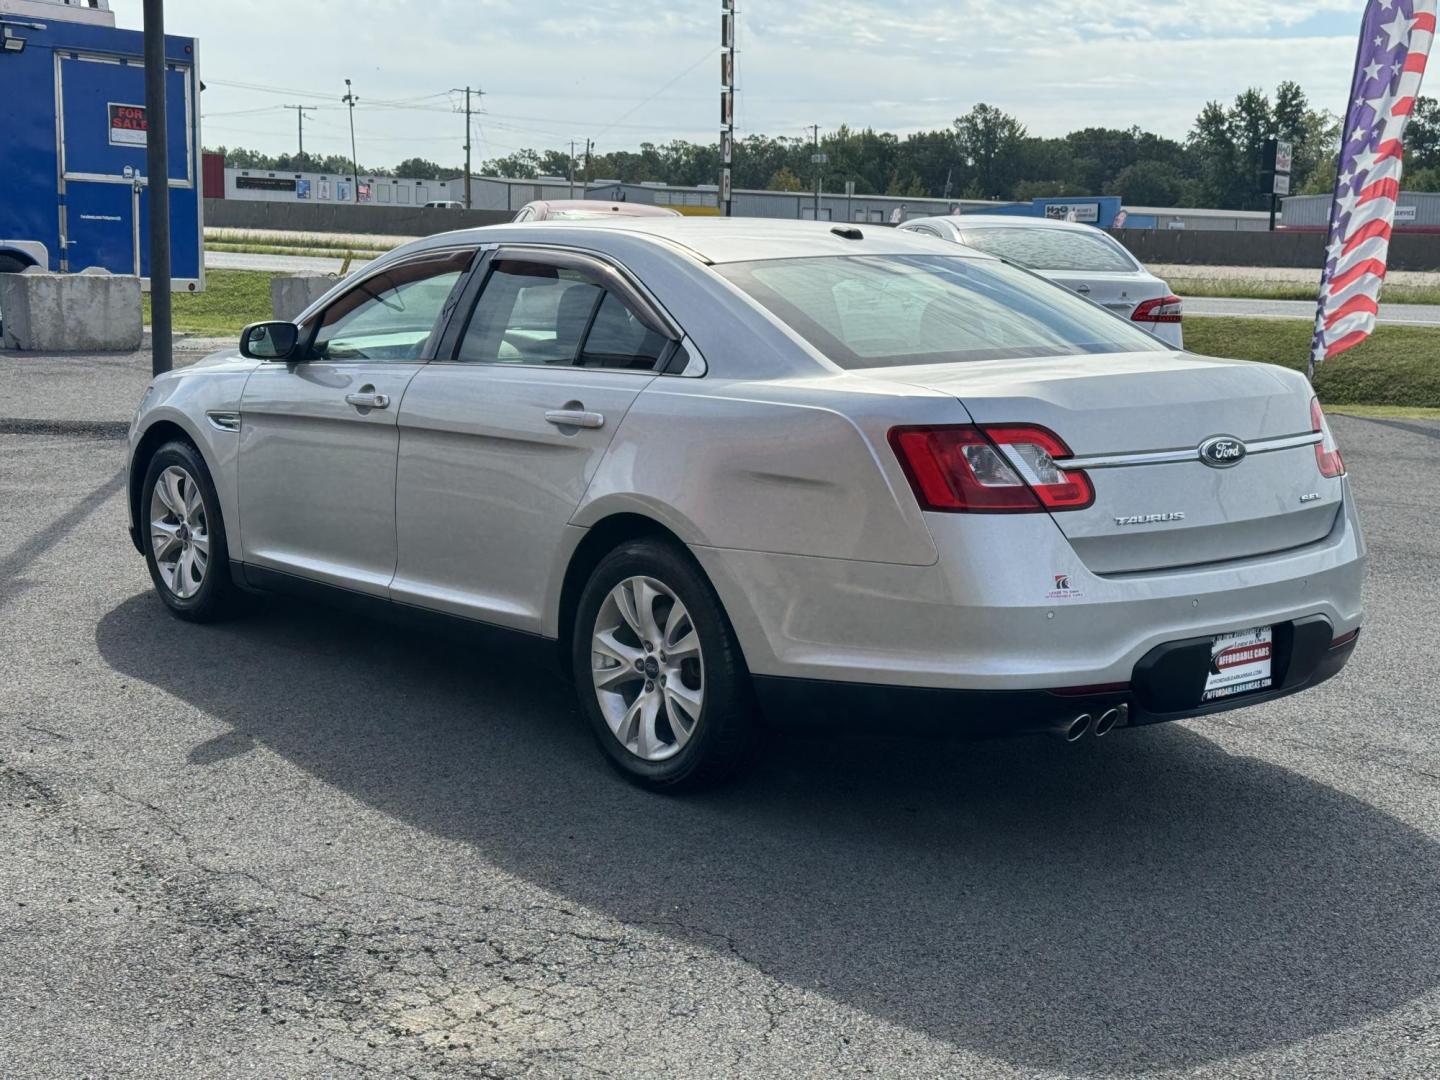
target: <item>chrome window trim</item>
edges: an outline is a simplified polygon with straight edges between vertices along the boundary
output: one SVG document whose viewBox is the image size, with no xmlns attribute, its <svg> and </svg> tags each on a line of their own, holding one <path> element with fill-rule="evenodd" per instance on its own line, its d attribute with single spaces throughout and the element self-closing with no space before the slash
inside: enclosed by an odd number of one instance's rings
<svg viewBox="0 0 1440 1080">
<path fill-rule="evenodd" d="M 1056 459 L 1061 468 L 1087 470 L 1181 463 L 1202 461 L 1199 446 L 1191 448 L 1132 453 L 1103 454 Z M 1257 440 L 1244 443 L 1247 456 L 1299 448 L 1319 444 L 1324 439 L 1321 433 L 1310 432 L 1301 434 Z"/>
</svg>

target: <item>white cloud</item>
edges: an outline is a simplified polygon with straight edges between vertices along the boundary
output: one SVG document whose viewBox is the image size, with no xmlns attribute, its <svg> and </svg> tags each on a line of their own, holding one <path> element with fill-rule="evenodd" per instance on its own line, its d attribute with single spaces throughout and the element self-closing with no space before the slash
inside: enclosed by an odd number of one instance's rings
<svg viewBox="0 0 1440 1080">
<path fill-rule="evenodd" d="M 370 103 L 437 93 L 468 83 L 485 88 L 482 146 L 488 157 L 518 146 L 554 146 L 590 135 L 607 150 L 672 137 L 712 139 L 718 126 L 719 4 L 711 0 L 642 5 L 631 0 L 442 0 L 400 5 L 390 0 L 356 0 L 343 4 L 264 0 L 229 5 L 208 0 L 171 0 L 166 15 L 171 32 L 197 34 L 202 42 L 207 140 L 283 151 L 293 145 L 294 117 L 277 106 L 303 100 L 326 106 L 307 125 L 307 149 L 348 151 L 348 131 L 338 100 L 350 76 L 361 101 L 356 117 L 362 158 L 379 162 L 416 154 L 456 162 L 464 131 L 442 97 L 421 111 L 382 110 Z M 1356 0 L 1054 0 L 1025 4 L 977 0 L 752 0 L 741 19 L 738 118 L 745 131 L 798 136 L 805 124 L 914 130 L 944 126 L 982 99 L 1016 114 L 1038 135 L 1095 125 L 1140 126 L 1182 138 L 1204 102 L 1293 77 L 1321 107 L 1342 108 L 1349 86 Z M 319 93 L 314 99 L 223 86 L 243 82 Z M 141 0 L 112 0 L 123 24 L 139 27 Z M 216 114 L 265 106 L 271 111 L 228 118 Z"/>
</svg>

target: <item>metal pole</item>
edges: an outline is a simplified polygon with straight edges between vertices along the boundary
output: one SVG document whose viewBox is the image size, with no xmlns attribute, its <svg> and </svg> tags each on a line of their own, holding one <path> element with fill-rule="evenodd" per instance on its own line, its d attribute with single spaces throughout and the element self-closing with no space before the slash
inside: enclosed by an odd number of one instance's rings
<svg viewBox="0 0 1440 1080">
<path fill-rule="evenodd" d="M 358 204 L 359 199 L 358 190 L 358 161 L 356 150 L 353 111 L 358 99 L 351 91 L 351 81 L 348 77 L 345 81 L 348 93 L 341 100 L 349 106 L 349 119 L 352 148 L 352 171 L 353 201 Z"/>
<path fill-rule="evenodd" d="M 303 125 L 304 111 L 314 111 L 314 107 L 299 105 L 288 105 L 284 108 L 293 110 L 297 112 L 298 136 L 298 167 L 296 171 L 305 171 L 306 164 L 303 146 Z"/>
<path fill-rule="evenodd" d="M 821 165 L 817 159 L 815 165 L 814 221 L 820 221 L 819 215 L 821 186 Z M 818 130 L 818 124 L 812 125 L 813 133 L 814 154 L 818 155 L 819 151 Z"/>
<path fill-rule="evenodd" d="M 150 273 L 152 344 L 152 374 L 159 375 L 172 369 L 172 350 L 171 262 L 166 92 L 165 79 L 166 72 L 163 0 L 143 0 L 147 161 L 150 225 Z"/>
<path fill-rule="evenodd" d="M 464 193 L 465 207 L 467 211 L 472 209 L 472 192 L 471 177 L 472 165 L 471 102 L 471 88 L 467 85 L 465 92 L 466 137 L 465 142 L 465 172 Z"/>
<path fill-rule="evenodd" d="M 591 160 L 592 140 L 587 137 L 586 142 L 583 176 L 583 181 L 585 189 L 585 198 L 588 198 L 588 190 L 591 177 Z"/>
<path fill-rule="evenodd" d="M 570 199 L 574 200 L 574 182 L 575 160 L 575 142 L 572 138 L 570 142 L 570 149 L 568 161 L 568 175 L 569 195 Z"/>
</svg>

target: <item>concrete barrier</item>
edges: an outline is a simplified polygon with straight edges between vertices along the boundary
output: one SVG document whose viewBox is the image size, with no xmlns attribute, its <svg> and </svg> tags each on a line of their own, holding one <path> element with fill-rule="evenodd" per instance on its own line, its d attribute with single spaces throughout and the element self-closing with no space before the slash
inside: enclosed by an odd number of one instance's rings
<svg viewBox="0 0 1440 1080">
<path fill-rule="evenodd" d="M 272 306 L 272 317 L 277 320 L 292 321 L 315 301 L 331 289 L 340 280 L 337 276 L 312 273 L 273 277 L 270 283 Z"/>
<path fill-rule="evenodd" d="M 138 351 L 142 341 L 142 314 L 140 280 L 134 276 L 115 276 L 96 267 L 71 275 L 53 274 L 34 266 L 20 273 L 0 275 L 0 318 L 4 318 L 2 346 L 8 349 L 55 352 Z"/>
<path fill-rule="evenodd" d="M 1111 232 L 1142 263 L 1314 269 L 1318 273 L 1325 263 L 1326 233 L 1279 230 L 1275 232 L 1227 232 L 1192 230 L 1145 230 L 1124 229 Z M 1399 271 L 1440 271 L 1440 243 L 1434 235 L 1395 233 L 1390 248 L 1389 269 Z"/>
<path fill-rule="evenodd" d="M 427 236 L 448 231 L 503 223 L 513 220 L 514 212 L 336 204 L 219 199 L 205 199 L 205 226 L 211 227 L 402 236 Z"/>
</svg>

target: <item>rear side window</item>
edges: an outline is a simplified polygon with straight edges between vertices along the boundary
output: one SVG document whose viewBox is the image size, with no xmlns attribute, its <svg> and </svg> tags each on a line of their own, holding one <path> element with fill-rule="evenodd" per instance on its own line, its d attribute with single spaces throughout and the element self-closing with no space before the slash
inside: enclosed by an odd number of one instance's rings
<svg viewBox="0 0 1440 1080">
<path fill-rule="evenodd" d="M 473 363 L 575 366 L 650 371 L 658 369 L 672 342 L 652 329 L 635 314 L 622 299 L 581 270 L 532 261 L 499 260 L 491 270 L 459 346 L 457 361 Z"/>
<path fill-rule="evenodd" d="M 1081 232 L 1057 228 L 1007 227 L 969 230 L 960 235 L 960 243 L 996 255 L 1031 269 L 1046 271 L 1136 272 L 1138 266 L 1125 250 L 1108 236 L 1098 232 Z"/>
<path fill-rule="evenodd" d="M 1165 351 L 1166 347 L 1152 336 L 1057 285 L 1004 263 L 970 257 L 894 255 L 788 259 L 718 266 L 717 271 L 755 299 L 837 365 L 849 369 L 1099 353 Z"/>
</svg>

